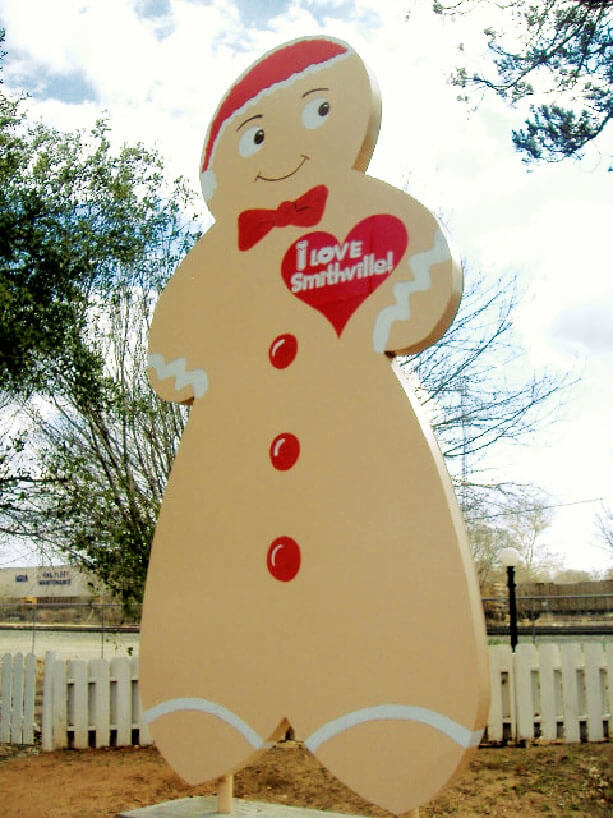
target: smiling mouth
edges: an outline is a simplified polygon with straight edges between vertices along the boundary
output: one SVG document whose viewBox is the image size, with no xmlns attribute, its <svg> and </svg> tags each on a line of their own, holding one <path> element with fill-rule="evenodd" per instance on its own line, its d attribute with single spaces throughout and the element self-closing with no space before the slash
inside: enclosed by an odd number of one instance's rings
<svg viewBox="0 0 613 818">
<path fill-rule="evenodd" d="M 281 181 L 291 177 L 297 173 L 302 167 L 309 158 L 308 156 L 302 155 L 301 161 L 295 169 L 289 173 L 283 176 L 279 177 L 265 177 L 258 172 L 255 181 L 259 179 L 265 181 Z"/>
</svg>

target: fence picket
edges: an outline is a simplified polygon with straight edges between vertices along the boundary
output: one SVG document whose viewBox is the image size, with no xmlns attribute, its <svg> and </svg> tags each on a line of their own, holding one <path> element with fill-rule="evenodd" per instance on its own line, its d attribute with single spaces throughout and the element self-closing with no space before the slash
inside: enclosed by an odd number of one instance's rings
<svg viewBox="0 0 613 818">
<path fill-rule="evenodd" d="M 11 698 L 12 676 L 12 658 L 11 654 L 7 653 L 2 657 L 1 688 L 0 736 L 0 742 L 7 743 L 10 741 L 11 724 Z"/>
<path fill-rule="evenodd" d="M 153 743 L 153 739 L 149 730 L 147 722 L 143 718 L 143 710 L 138 690 L 139 664 L 138 656 L 133 656 L 131 660 L 132 693 L 133 719 L 134 726 L 138 729 L 138 745 L 145 746 Z"/>
<path fill-rule="evenodd" d="M 506 645 L 495 645 L 490 648 L 490 685 L 491 691 L 488 721 L 488 738 L 492 741 L 502 741 L 504 732 L 503 727 L 505 712 L 505 692 L 508 697 L 509 679 L 509 665 L 511 654 L 510 648 Z"/>
<path fill-rule="evenodd" d="M 53 709 L 53 742 L 54 748 L 65 748 L 67 744 L 67 701 L 66 678 L 66 663 L 62 660 L 55 660 L 53 663 L 53 691 L 52 695 Z"/>
<path fill-rule="evenodd" d="M 558 688 L 558 675 L 557 670 L 560 666 L 559 650 L 555 644 L 545 644 L 539 647 L 540 671 L 540 725 L 541 737 L 546 740 L 555 740 L 557 736 L 557 728 L 559 699 Z M 546 694 L 551 690 L 551 695 Z"/>
<path fill-rule="evenodd" d="M 606 655 L 607 676 L 608 682 L 608 700 L 605 705 L 608 711 L 608 735 L 609 739 L 613 739 L 613 643 L 607 644 Z"/>
<path fill-rule="evenodd" d="M 603 724 L 603 714 L 605 710 L 604 700 L 601 684 L 601 669 L 603 665 L 603 650 L 601 645 L 597 643 L 586 643 L 585 648 L 585 679 L 587 735 L 588 740 L 596 742 L 602 741 L 604 737 Z"/>
<path fill-rule="evenodd" d="M 36 657 L 31 652 L 26 656 L 23 702 L 23 744 L 34 745 L 34 705 L 36 693 Z"/>
<path fill-rule="evenodd" d="M 564 738 L 566 742 L 572 743 L 580 741 L 580 714 L 578 674 L 581 663 L 581 650 L 579 645 L 574 643 L 563 644 L 561 648 L 563 693 Z"/>
<path fill-rule="evenodd" d="M 115 725 L 116 735 L 116 745 L 131 745 L 132 723 L 131 664 L 129 657 L 116 657 L 111 660 L 111 677 L 115 678 L 111 685 L 112 696 L 111 701 L 111 722 Z"/>
<path fill-rule="evenodd" d="M 533 644 L 523 644 L 517 646 L 515 657 L 515 676 L 516 694 L 515 705 L 517 709 L 517 738 L 521 740 L 531 740 L 534 736 L 535 702 L 535 692 L 533 680 L 534 676 L 533 672 L 538 662 L 536 648 Z"/>
<path fill-rule="evenodd" d="M 90 678 L 90 694 L 93 698 L 91 705 L 91 712 L 93 716 L 90 722 L 95 730 L 95 744 L 97 748 L 110 745 L 110 670 L 108 661 L 100 658 L 89 662 Z"/>
<path fill-rule="evenodd" d="M 13 656 L 12 679 L 12 711 L 10 737 L 11 744 L 22 744 L 23 732 L 23 699 L 24 677 L 24 665 L 23 656 L 20 652 Z"/>
<path fill-rule="evenodd" d="M 45 660 L 43 684 L 42 725 L 42 751 L 50 751 L 54 749 L 53 725 L 53 671 L 56 658 L 54 652 L 46 652 Z"/>
<path fill-rule="evenodd" d="M 73 746 L 77 749 L 86 749 L 88 745 L 89 716 L 88 697 L 88 673 L 87 662 L 83 660 L 68 661 L 68 676 L 70 681 L 69 711 L 68 722 L 73 728 Z"/>
</svg>

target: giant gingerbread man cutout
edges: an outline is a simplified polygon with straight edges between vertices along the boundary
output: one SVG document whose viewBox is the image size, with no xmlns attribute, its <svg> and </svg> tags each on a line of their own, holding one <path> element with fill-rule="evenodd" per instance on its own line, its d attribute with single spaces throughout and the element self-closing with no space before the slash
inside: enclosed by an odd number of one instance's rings
<svg viewBox="0 0 613 818">
<path fill-rule="evenodd" d="M 453 319 L 461 294 L 461 271 L 434 216 L 410 196 L 365 174 L 380 125 L 380 98 L 364 64 L 348 45 L 332 39 L 312 38 L 289 43 L 264 56 L 232 86 L 217 110 L 206 139 L 201 168 L 202 190 L 217 221 L 181 263 L 159 300 L 150 334 L 149 375 L 162 398 L 193 404 L 163 502 L 153 546 L 144 605 L 141 644 L 141 696 L 157 747 L 190 784 L 230 773 L 281 734 L 289 720 L 297 736 L 336 775 L 364 797 L 398 814 L 424 802 L 446 783 L 479 740 L 487 715 L 487 658 L 479 597 L 459 510 L 438 447 L 413 398 L 408 399 L 389 364 L 392 354 L 416 352 L 439 338 Z"/>
</svg>

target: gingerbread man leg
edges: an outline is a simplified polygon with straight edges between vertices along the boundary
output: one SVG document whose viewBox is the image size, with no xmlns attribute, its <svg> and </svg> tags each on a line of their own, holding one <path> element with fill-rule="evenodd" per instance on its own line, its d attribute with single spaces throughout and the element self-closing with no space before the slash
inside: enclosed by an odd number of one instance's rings
<svg viewBox="0 0 613 818">
<path fill-rule="evenodd" d="M 430 800 L 468 761 L 474 751 L 440 730 L 415 720 L 382 718 L 366 721 L 344 730 L 315 747 L 316 735 L 306 744 L 332 773 L 364 798 L 383 807 L 396 815 L 400 815 Z M 478 742 L 480 735 L 472 735 L 458 726 L 456 731 L 463 734 L 461 741 Z"/>
</svg>

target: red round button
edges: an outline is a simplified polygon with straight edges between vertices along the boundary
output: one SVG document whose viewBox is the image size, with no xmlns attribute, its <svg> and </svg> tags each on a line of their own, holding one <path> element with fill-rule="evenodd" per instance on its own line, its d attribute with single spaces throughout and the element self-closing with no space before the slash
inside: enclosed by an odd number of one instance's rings
<svg viewBox="0 0 613 818">
<path fill-rule="evenodd" d="M 296 337 L 292 334 L 287 333 L 276 337 L 270 346 L 268 352 L 269 359 L 273 367 L 279 369 L 283 369 L 289 366 L 294 360 L 297 354 L 298 344 Z"/>
<path fill-rule="evenodd" d="M 274 438 L 270 446 L 269 452 L 271 461 L 274 468 L 284 471 L 292 468 L 298 459 L 300 451 L 300 444 L 298 438 L 294 435 L 290 433 L 282 433 Z"/>
<path fill-rule="evenodd" d="M 300 566 L 300 550 L 298 545 L 291 537 L 283 536 L 275 539 L 269 547 L 267 555 L 267 567 L 271 575 L 276 579 L 282 582 L 289 582 L 295 577 L 299 570 Z"/>
</svg>

